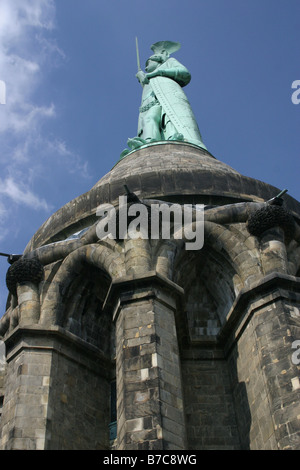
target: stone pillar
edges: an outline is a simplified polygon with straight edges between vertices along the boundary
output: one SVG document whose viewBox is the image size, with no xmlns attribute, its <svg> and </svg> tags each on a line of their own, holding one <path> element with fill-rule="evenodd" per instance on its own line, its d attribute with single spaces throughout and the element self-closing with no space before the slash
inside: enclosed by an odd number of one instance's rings
<svg viewBox="0 0 300 470">
<path fill-rule="evenodd" d="M 19 309 L 19 322 L 22 326 L 36 324 L 38 323 L 40 315 L 40 303 L 39 288 L 34 284 L 30 282 L 26 282 L 26 284 L 17 284 L 17 293 Z"/>
<path fill-rule="evenodd" d="M 233 389 L 236 402 L 236 412 L 243 448 L 249 448 L 253 450 L 269 450 L 300 449 L 300 373 L 299 366 L 293 360 L 293 341 L 300 339 L 300 284 L 298 278 L 277 273 L 273 273 L 264 278 L 250 289 L 241 293 L 230 314 L 231 327 L 235 323 L 231 336 L 226 349 L 231 350 L 229 361 L 233 378 Z"/>
<path fill-rule="evenodd" d="M 261 257 L 262 268 L 265 275 L 267 275 L 273 272 L 287 273 L 287 269 L 288 265 L 287 260 L 286 246 L 285 245 L 284 238 L 285 238 L 283 229 L 279 227 L 275 227 L 265 231 L 260 237 Z"/>
<path fill-rule="evenodd" d="M 279 450 L 289 449 L 300 450 L 300 369 L 292 360 L 293 354 L 292 344 L 294 340 L 300 338 L 300 314 L 299 309 L 300 293 L 300 284 L 293 281 L 283 281 L 277 278 L 272 291 L 269 295 L 269 302 L 262 305 L 257 309 L 254 320 L 255 332 L 260 353 L 261 367 L 265 377 L 268 397 L 274 425 L 274 436 Z M 297 296 L 294 290 L 295 286 L 298 291 Z"/>
<path fill-rule="evenodd" d="M 117 446 L 118 450 L 186 449 L 186 440 L 180 362 L 175 320 L 176 310 L 176 298 L 183 293 L 182 289 L 172 283 L 168 283 L 155 275 L 133 282 L 126 282 L 114 287 L 112 294 L 118 299 L 114 312 L 114 319 L 116 326 L 116 368 L 117 390 L 117 418 L 118 422 L 117 439 Z"/>
<path fill-rule="evenodd" d="M 273 272 L 288 273 L 288 268 L 286 248 L 286 243 L 292 239 L 295 232 L 295 223 L 292 215 L 280 205 L 265 204 L 265 206 L 251 214 L 248 220 L 247 225 L 249 233 L 257 238 L 260 244 L 262 269 L 265 275 L 267 275 Z"/>
<path fill-rule="evenodd" d="M 7 356 L 7 370 L 4 401 L 1 420 L 2 434 L 0 444 L 0 450 L 101 450 L 109 448 L 109 401 L 111 369 L 111 362 L 96 348 L 58 326 L 54 326 L 44 329 L 37 325 L 23 327 L 19 326 L 5 337 Z"/>
<path fill-rule="evenodd" d="M 0 445 L 0 450 L 45 450 L 47 422 L 47 413 L 50 382 L 51 360 L 51 351 L 44 348 L 24 348 L 24 344 L 28 343 L 28 338 L 23 340 L 19 337 L 20 342 L 16 341 L 17 344 L 11 347 L 8 337 L 7 340 L 7 370 L 3 408 L 1 420 L 2 433 Z"/>
</svg>

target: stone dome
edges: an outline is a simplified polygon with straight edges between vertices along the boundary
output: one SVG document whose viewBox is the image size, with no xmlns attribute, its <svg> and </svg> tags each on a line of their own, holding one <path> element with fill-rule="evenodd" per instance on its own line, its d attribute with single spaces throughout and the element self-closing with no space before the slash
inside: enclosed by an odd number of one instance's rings
<svg viewBox="0 0 300 470">
<path fill-rule="evenodd" d="M 122 159 L 86 193 L 69 202 L 55 213 L 43 224 L 30 241 L 25 251 L 25 253 L 39 246 L 65 239 L 71 235 L 89 226 L 96 221 L 96 209 L 100 204 L 109 203 L 114 204 L 118 203 L 118 197 L 126 194 L 124 184 L 141 198 L 159 199 L 182 203 L 201 203 L 209 205 L 220 205 L 246 201 L 262 202 L 270 199 L 279 193 L 279 189 L 255 179 L 243 176 L 235 170 L 213 157 L 208 151 L 188 143 L 178 142 L 160 142 L 135 150 Z M 298 214 L 300 213 L 300 204 L 289 196 L 285 196 L 289 209 Z"/>
</svg>

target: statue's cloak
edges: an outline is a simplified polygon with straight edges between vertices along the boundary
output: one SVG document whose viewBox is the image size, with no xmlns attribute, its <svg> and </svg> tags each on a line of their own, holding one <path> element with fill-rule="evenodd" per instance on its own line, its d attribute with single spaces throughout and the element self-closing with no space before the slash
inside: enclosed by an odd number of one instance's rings
<svg viewBox="0 0 300 470">
<path fill-rule="evenodd" d="M 203 143 L 199 128 L 190 104 L 181 86 L 173 79 L 163 76 L 151 77 L 150 84 L 157 99 L 162 107 L 163 111 L 168 117 L 176 129 L 178 133 L 183 135 L 185 141 L 191 142 L 204 148 L 206 148 Z"/>
</svg>

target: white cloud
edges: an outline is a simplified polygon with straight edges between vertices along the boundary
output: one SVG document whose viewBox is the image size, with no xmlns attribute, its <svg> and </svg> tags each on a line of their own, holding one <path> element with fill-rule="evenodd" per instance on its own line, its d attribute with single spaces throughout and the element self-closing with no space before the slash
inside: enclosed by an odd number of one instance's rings
<svg viewBox="0 0 300 470">
<path fill-rule="evenodd" d="M 48 142 L 49 153 L 56 156 L 56 158 L 60 159 L 62 158 L 67 169 L 70 174 L 79 173 L 83 178 L 89 177 L 88 165 L 88 161 L 83 161 L 80 156 L 68 148 L 66 142 L 59 139 L 57 139 Z"/>
<path fill-rule="evenodd" d="M 11 199 L 14 203 L 27 206 L 33 209 L 38 210 L 42 209 L 48 211 L 50 208 L 49 204 L 43 199 L 41 199 L 36 195 L 27 187 L 21 183 L 16 181 L 13 178 L 9 177 L 4 180 L 0 180 L 0 195 L 3 195 Z M 1 212 L 1 205 L 0 210 Z"/>
<path fill-rule="evenodd" d="M 6 110 L 1 114 L 0 112 L 0 133 L 9 132 L 13 132 L 16 134 L 15 138 L 25 138 L 19 134 L 24 134 L 29 132 L 32 134 L 36 131 L 37 127 L 40 127 L 41 119 L 55 117 L 55 107 L 52 103 L 48 106 L 38 106 L 31 103 L 21 101 L 12 106 L 7 103 Z"/>
<path fill-rule="evenodd" d="M 0 19 L 0 40 L 3 36 L 9 42 L 12 38 L 17 40 L 18 36 L 22 34 L 24 27 L 36 27 L 40 28 L 51 29 L 54 27 L 55 13 L 55 5 L 53 0 L 1 0 L 0 11 L 1 12 Z"/>
<path fill-rule="evenodd" d="M 55 117 L 56 111 L 53 103 L 36 103 L 33 98 L 34 94 L 42 83 L 45 72 L 46 66 L 51 67 L 52 58 L 57 52 L 53 45 L 56 41 L 45 36 L 54 28 L 55 16 L 55 5 L 53 0 L 0 0 L 0 79 L 5 85 L 5 104 L 0 104 L 0 139 L 1 145 L 0 164 L 0 242 L 11 236 L 10 231 L 14 226 L 14 237 L 21 224 L 19 207 L 23 216 L 38 211 L 48 212 L 52 207 L 34 188 L 35 177 L 40 173 L 40 156 L 47 143 L 47 136 L 43 136 L 41 129 L 44 122 Z"/>
<path fill-rule="evenodd" d="M 40 47 L 41 41 L 36 39 L 37 31 L 46 45 L 47 39 L 42 32 L 51 30 L 54 26 L 55 6 L 52 0 L 1 0 L 0 7 L 0 79 L 6 83 L 6 104 L 0 108 L 0 133 L 8 131 L 17 132 L 25 132 L 34 124 L 39 122 L 43 117 L 49 117 L 49 112 L 53 117 L 54 109 L 52 102 L 47 107 L 34 104 L 31 98 L 42 78 L 42 72 L 41 67 L 50 56 L 49 51 L 46 47 Z"/>
<path fill-rule="evenodd" d="M 55 41 L 55 0 L 0 0 L 0 81 L 5 83 L 6 104 L 0 105 L 0 140 L 1 144 L 0 163 L 0 241 L 7 232 L 7 221 L 14 219 L 17 207 L 31 211 L 49 211 L 52 207 L 50 202 L 43 197 L 36 188 L 41 185 L 41 180 L 48 172 L 53 175 L 59 166 L 62 175 L 66 172 L 88 176 L 87 165 L 76 151 L 70 150 L 67 143 L 55 135 L 50 137 L 46 132 L 44 125 L 58 116 L 55 103 L 47 101 L 50 95 L 43 88 L 44 80 L 50 70 L 67 58 Z"/>
</svg>

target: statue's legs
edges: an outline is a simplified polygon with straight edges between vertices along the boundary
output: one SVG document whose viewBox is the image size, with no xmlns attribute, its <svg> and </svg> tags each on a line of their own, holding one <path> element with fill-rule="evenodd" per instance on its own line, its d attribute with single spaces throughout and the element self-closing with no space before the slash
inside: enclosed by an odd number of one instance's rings
<svg viewBox="0 0 300 470">
<path fill-rule="evenodd" d="M 179 135 L 175 127 L 171 121 L 168 117 L 168 116 L 164 114 L 162 120 L 162 128 L 165 141 L 166 140 L 172 140 L 173 137 Z"/>
<path fill-rule="evenodd" d="M 144 140 L 149 141 L 153 140 L 158 141 L 162 140 L 161 129 L 161 106 L 155 105 L 146 111 L 140 113 L 139 120 L 138 136 Z"/>
</svg>

